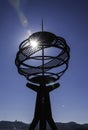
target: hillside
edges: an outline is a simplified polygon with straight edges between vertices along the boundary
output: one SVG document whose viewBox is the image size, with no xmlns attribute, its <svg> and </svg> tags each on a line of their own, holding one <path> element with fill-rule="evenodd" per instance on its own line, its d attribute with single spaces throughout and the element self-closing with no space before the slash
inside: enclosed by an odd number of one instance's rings
<svg viewBox="0 0 88 130">
<path fill-rule="evenodd" d="M 29 125 L 25 123 L 17 121 L 13 122 L 7 121 L 0 121 L 0 130 L 28 130 Z M 56 123 L 56 124 L 58 128 L 58 130 L 88 130 L 88 124 L 83 124 L 83 125 L 75 123 L 76 122 L 70 122 L 68 123 Z M 47 126 L 47 130 L 52 130 L 48 127 L 50 126 Z M 39 130 L 38 127 L 34 130 Z"/>
</svg>

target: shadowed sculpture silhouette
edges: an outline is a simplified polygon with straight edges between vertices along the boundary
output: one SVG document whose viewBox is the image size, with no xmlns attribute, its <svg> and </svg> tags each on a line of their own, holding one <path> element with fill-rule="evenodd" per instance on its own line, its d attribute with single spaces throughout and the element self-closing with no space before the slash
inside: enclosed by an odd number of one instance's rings
<svg viewBox="0 0 88 130">
<path fill-rule="evenodd" d="M 34 117 L 32 122 L 30 125 L 29 130 L 34 130 L 36 126 L 38 123 L 39 121 L 39 130 L 46 130 L 46 122 L 48 122 L 52 130 L 57 130 L 57 128 L 52 117 L 51 105 L 50 101 L 50 97 L 49 93 L 60 86 L 58 82 L 57 84 L 56 81 L 60 79 L 60 78 L 65 72 L 67 70 L 70 57 L 69 53 L 70 51 L 70 49 L 66 42 L 64 38 L 57 36 L 49 32 L 47 32 L 43 31 L 43 25 L 42 28 L 42 32 L 37 32 L 32 34 L 29 38 L 25 40 L 20 44 L 18 54 L 17 52 L 15 63 L 18 69 L 18 71 L 20 74 L 25 76 L 29 82 L 26 85 L 27 87 L 31 89 L 37 93 L 35 109 Z M 39 46 L 37 46 L 33 44 L 37 44 Z M 56 71 L 54 70 L 56 67 Z"/>
</svg>

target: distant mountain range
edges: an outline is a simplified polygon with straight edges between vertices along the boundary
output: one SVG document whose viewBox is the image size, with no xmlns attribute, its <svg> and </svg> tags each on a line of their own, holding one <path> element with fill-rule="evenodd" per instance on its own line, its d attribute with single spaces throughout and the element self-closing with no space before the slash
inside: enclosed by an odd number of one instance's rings
<svg viewBox="0 0 88 130">
<path fill-rule="evenodd" d="M 25 123 L 17 121 L 12 122 L 8 121 L 0 121 L 0 130 L 28 130 L 29 125 Z M 76 122 L 70 122 L 68 123 L 56 123 L 58 130 L 88 130 L 88 124 L 83 124 L 83 125 L 75 123 Z M 52 130 L 48 127 L 50 126 L 47 126 L 47 130 Z M 37 128 L 34 130 L 39 130 L 38 125 Z"/>
</svg>

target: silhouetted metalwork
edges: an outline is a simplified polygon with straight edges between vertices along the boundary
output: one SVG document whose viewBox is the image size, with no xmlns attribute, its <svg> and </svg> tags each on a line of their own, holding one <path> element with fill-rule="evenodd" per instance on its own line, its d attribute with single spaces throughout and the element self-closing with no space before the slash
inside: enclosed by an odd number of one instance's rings
<svg viewBox="0 0 88 130">
<path fill-rule="evenodd" d="M 52 130 L 57 130 L 57 128 L 52 117 L 51 107 L 50 100 L 49 92 L 55 89 L 60 86 L 58 82 L 57 84 L 56 82 L 64 73 L 67 70 L 70 56 L 69 55 L 70 50 L 64 38 L 57 36 L 49 32 L 41 31 L 43 32 L 37 32 L 32 34 L 29 38 L 25 40 L 20 44 L 18 54 L 17 52 L 15 63 L 18 69 L 18 71 L 20 74 L 25 76 L 29 82 L 25 85 L 29 88 L 37 92 L 37 98 L 36 102 L 34 118 L 30 126 L 29 130 L 34 130 L 38 122 L 39 120 L 40 122 L 40 130 L 46 130 L 46 121 L 48 122 Z M 31 44 L 37 44 L 36 46 L 34 45 L 34 46 Z"/>
</svg>

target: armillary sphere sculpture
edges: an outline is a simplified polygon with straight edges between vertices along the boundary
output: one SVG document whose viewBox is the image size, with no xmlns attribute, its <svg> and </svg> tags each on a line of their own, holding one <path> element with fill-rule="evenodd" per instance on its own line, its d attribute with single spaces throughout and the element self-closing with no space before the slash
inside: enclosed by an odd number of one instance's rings
<svg viewBox="0 0 88 130">
<path fill-rule="evenodd" d="M 67 44 L 64 38 L 57 36 L 52 33 L 44 31 L 40 31 L 42 32 L 38 32 L 34 33 L 27 39 L 22 42 L 19 47 L 19 50 L 16 56 L 15 63 L 18 69 L 18 71 L 20 74 L 25 76 L 29 82 L 25 85 L 29 88 L 37 92 L 37 96 L 35 110 L 34 118 L 29 128 L 29 130 L 34 130 L 39 120 L 39 130 L 46 130 L 46 121 L 48 122 L 52 130 L 57 130 L 57 128 L 52 117 L 51 107 L 50 100 L 49 92 L 50 92 L 58 87 L 59 87 L 59 83 L 56 82 L 64 73 L 67 69 L 70 56 L 69 54 L 70 52 L 69 46 Z"/>
</svg>

